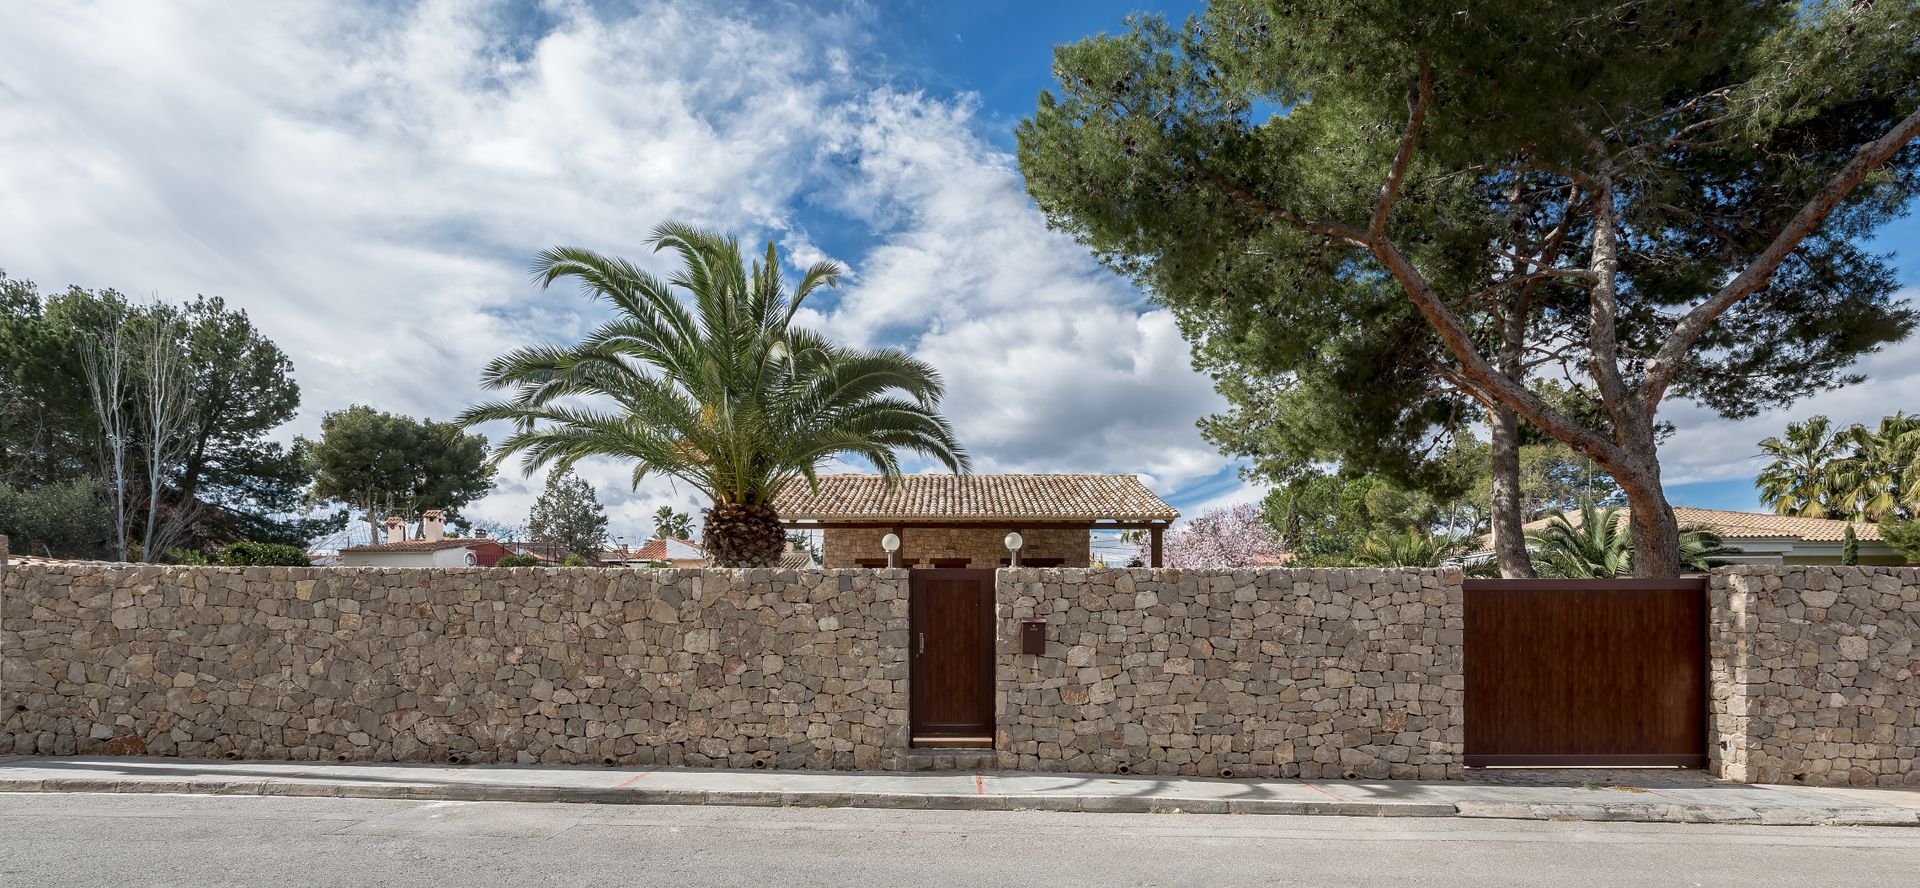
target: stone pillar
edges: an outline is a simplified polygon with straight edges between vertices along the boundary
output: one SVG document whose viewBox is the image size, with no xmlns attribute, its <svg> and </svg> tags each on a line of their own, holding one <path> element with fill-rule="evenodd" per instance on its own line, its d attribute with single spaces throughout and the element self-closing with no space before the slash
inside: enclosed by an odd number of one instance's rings
<svg viewBox="0 0 1920 888">
<path fill-rule="evenodd" d="M 1713 573 L 1709 586 L 1708 667 L 1708 769 L 1718 777 L 1741 782 L 1754 782 L 1751 755 L 1753 709 L 1757 701 L 1752 683 L 1757 662 L 1754 633 L 1759 619 L 1759 606 L 1752 576 L 1722 570 Z"/>
</svg>

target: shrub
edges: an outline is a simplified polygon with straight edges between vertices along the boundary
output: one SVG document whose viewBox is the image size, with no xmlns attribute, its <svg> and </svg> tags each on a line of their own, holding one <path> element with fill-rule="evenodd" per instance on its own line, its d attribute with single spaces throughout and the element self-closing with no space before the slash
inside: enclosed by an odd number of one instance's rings
<svg viewBox="0 0 1920 888">
<path fill-rule="evenodd" d="M 577 553 L 570 553 L 562 563 L 562 567 L 590 567 L 594 564 Z"/>
<path fill-rule="evenodd" d="M 175 549 L 168 552 L 166 558 L 167 562 L 178 565 L 195 566 L 206 566 L 215 563 L 205 552 L 197 549 Z"/>
<path fill-rule="evenodd" d="M 289 545 L 251 541 L 241 541 L 228 546 L 220 553 L 218 564 L 225 566 L 310 566 L 310 560 L 302 547 Z"/>
<path fill-rule="evenodd" d="M 535 556 L 526 554 L 511 554 L 500 558 L 494 566 L 503 568 L 520 567 L 533 567 L 538 566 L 543 562 Z"/>
<path fill-rule="evenodd" d="M 113 554 L 109 542 L 113 536 L 111 513 L 96 482 L 85 478 L 33 488 L 16 488 L 0 483 L 0 533 L 10 536 L 10 548 L 13 553 L 72 558 L 108 558 Z"/>
</svg>

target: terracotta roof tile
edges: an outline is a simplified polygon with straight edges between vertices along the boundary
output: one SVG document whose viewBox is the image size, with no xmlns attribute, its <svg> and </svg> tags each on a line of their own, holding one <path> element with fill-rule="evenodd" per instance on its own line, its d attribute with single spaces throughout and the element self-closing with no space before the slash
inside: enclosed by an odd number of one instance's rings
<svg viewBox="0 0 1920 888">
<path fill-rule="evenodd" d="M 1681 527 L 1706 529 L 1726 539 L 1795 538 L 1807 541 L 1841 542 L 1848 522 L 1843 520 L 1795 517 L 1760 513 L 1686 507 L 1674 507 L 1675 518 Z M 1854 522 L 1856 537 L 1862 542 L 1882 540 L 1878 526 L 1870 522 Z M 1550 519 L 1541 519 L 1523 525 L 1527 531 L 1545 527 Z M 1628 510 L 1622 507 L 1618 512 L 1618 521 L 1628 521 Z M 1568 518 L 1578 527 L 1579 512 L 1568 512 Z"/>
<path fill-rule="evenodd" d="M 900 476 L 890 487 L 881 475 L 822 475 L 815 490 L 802 480 L 786 487 L 773 505 L 782 518 L 792 520 L 890 520 L 899 519 L 996 520 L 1000 519 L 1170 521 L 1180 514 L 1131 475 L 1056 474 L 925 474 Z"/>
<path fill-rule="evenodd" d="M 783 553 L 778 566 L 783 569 L 791 569 L 796 570 L 817 568 L 817 564 L 810 553 L 806 551 L 792 551 Z"/>
</svg>

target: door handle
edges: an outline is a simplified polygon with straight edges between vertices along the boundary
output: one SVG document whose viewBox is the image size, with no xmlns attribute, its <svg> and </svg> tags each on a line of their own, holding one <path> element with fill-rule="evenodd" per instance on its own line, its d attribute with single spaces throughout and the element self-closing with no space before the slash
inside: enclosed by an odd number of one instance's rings
<svg viewBox="0 0 1920 888">
<path fill-rule="evenodd" d="M 926 636 L 925 631 L 918 633 L 918 655 L 924 656 Z"/>
</svg>

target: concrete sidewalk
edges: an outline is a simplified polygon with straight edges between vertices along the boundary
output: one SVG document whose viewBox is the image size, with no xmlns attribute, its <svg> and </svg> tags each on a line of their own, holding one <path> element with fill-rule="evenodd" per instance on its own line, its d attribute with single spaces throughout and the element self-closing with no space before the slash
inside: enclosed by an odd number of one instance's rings
<svg viewBox="0 0 1920 888">
<path fill-rule="evenodd" d="M 1174 813 L 1307 814 L 1800 825 L 1920 825 L 1920 789 L 1867 789 L 1745 785 L 1717 781 L 1697 771 L 1635 770 L 1473 771 L 1465 781 L 1311 781 L 1002 772 L 865 773 L 567 766 L 386 764 L 204 760 L 140 757 L 12 757 L 0 757 L 0 792 L 176 793 L 624 804 L 781 806 Z"/>
</svg>

